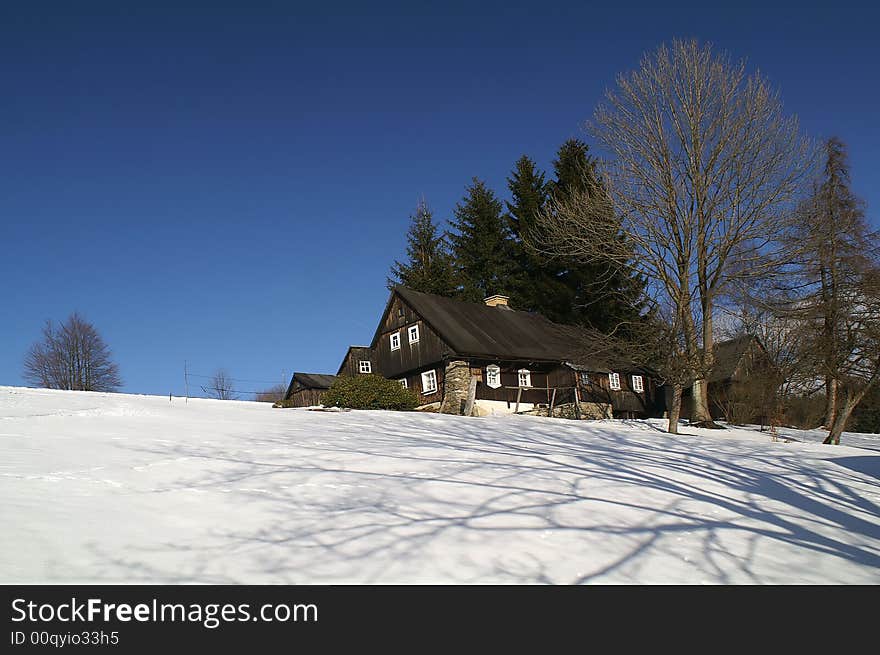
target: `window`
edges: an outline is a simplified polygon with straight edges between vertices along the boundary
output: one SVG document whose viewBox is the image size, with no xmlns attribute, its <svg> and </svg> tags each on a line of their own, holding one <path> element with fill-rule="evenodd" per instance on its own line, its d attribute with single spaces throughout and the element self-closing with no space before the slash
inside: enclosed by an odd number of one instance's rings
<svg viewBox="0 0 880 655">
<path fill-rule="evenodd" d="M 618 373 L 611 372 L 613 373 L 609 373 L 609 382 L 611 390 L 621 390 L 620 381 L 620 377 Z"/>
<path fill-rule="evenodd" d="M 638 392 L 644 392 L 643 377 L 640 375 L 632 375 L 632 385 L 633 391 Z"/>
<path fill-rule="evenodd" d="M 531 387 L 530 371 L 527 369 L 520 369 L 518 372 L 518 383 L 520 387 Z"/>
<path fill-rule="evenodd" d="M 500 371 L 500 367 L 496 365 L 490 365 L 486 367 L 486 384 L 491 388 L 498 388 L 501 386 Z"/>
<path fill-rule="evenodd" d="M 390 346 L 392 351 L 400 349 L 400 336 L 399 331 L 395 333 L 390 335 Z"/>
<path fill-rule="evenodd" d="M 416 326 L 412 326 L 408 328 L 408 332 L 409 342 L 411 344 L 417 343 L 419 340 L 419 330 L 417 324 Z"/>
<path fill-rule="evenodd" d="M 580 381 L 581 385 L 587 387 L 591 385 L 590 377 L 588 372 L 582 372 L 578 375 L 580 376 Z"/>
<path fill-rule="evenodd" d="M 371 373 L 371 362 L 367 360 L 359 360 L 359 372 L 368 374 Z"/>
<path fill-rule="evenodd" d="M 403 307 L 399 307 L 398 310 L 398 318 L 403 318 L 405 315 L 405 311 Z"/>
<path fill-rule="evenodd" d="M 422 393 L 425 394 L 432 393 L 437 391 L 437 379 L 435 370 L 430 370 L 421 374 L 422 388 Z"/>
<path fill-rule="evenodd" d="M 397 381 L 400 383 L 403 388 L 408 388 L 408 383 L 406 379 L 407 378 L 404 378 Z"/>
</svg>

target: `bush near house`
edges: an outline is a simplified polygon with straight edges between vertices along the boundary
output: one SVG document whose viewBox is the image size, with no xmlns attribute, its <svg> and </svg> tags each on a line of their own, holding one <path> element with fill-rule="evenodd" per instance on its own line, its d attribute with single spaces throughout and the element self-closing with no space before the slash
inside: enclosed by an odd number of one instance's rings
<svg viewBox="0 0 880 655">
<path fill-rule="evenodd" d="M 418 398 L 415 393 L 401 386 L 400 382 L 386 379 L 377 375 L 368 374 L 352 377 L 341 377 L 337 379 L 323 396 L 322 404 L 327 407 L 335 406 L 354 409 L 375 409 L 408 410 L 414 409 L 418 404 Z"/>
</svg>

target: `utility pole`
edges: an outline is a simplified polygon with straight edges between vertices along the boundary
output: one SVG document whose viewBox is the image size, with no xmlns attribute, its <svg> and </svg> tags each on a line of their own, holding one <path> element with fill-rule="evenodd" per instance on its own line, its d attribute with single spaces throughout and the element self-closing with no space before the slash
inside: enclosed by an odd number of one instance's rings
<svg viewBox="0 0 880 655">
<path fill-rule="evenodd" d="M 187 363 L 185 359 L 184 366 L 185 388 L 185 404 L 188 404 L 188 384 Z"/>
</svg>

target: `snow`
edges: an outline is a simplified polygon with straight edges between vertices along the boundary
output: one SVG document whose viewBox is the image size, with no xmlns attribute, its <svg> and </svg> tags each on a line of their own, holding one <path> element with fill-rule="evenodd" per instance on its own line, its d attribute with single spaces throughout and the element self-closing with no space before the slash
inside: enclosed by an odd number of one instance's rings
<svg viewBox="0 0 880 655">
<path fill-rule="evenodd" d="M 159 397 L 0 387 L 0 583 L 249 583 L 330 584 L 359 583 L 865 583 L 880 583 L 880 435 L 844 435 L 843 442 L 866 447 L 820 445 L 813 434 L 783 430 L 790 443 L 750 429 L 711 431 L 685 427 L 681 436 L 665 435 L 662 421 L 572 421 L 524 416 L 469 418 L 409 412 L 321 412 L 271 408 L 268 404 Z"/>
</svg>

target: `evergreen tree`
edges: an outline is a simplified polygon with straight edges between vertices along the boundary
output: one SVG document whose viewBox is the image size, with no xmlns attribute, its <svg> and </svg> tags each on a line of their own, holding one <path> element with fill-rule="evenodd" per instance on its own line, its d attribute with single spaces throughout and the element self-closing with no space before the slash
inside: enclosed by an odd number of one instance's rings
<svg viewBox="0 0 880 655">
<path fill-rule="evenodd" d="M 454 260 L 460 286 L 460 295 L 464 300 L 479 301 L 490 295 L 501 294 L 511 296 L 515 305 L 513 276 L 517 273 L 518 267 L 514 257 L 511 234 L 502 215 L 502 203 L 482 181 L 475 177 L 466 191 L 465 197 L 455 208 L 455 220 L 451 223 L 457 232 L 450 235 Z"/>
<path fill-rule="evenodd" d="M 511 201 L 507 202 L 507 217 L 510 228 L 516 238 L 521 241 L 524 235 L 534 228 L 536 218 L 544 209 L 548 192 L 544 173 L 538 169 L 535 163 L 530 157 L 524 155 L 516 162 L 514 170 L 508 180 L 508 188 L 511 194 Z"/>
<path fill-rule="evenodd" d="M 432 214 L 425 201 L 421 200 L 411 218 L 411 223 L 407 237 L 408 244 L 407 248 L 408 262 L 395 261 L 391 268 L 391 275 L 386 282 L 389 289 L 400 284 L 417 291 L 451 297 L 457 293 L 452 260 L 444 234 L 438 234 L 438 226 L 434 223 Z"/>
<path fill-rule="evenodd" d="M 548 317 L 559 322 L 585 325 L 607 333 L 638 320 L 642 311 L 643 282 L 623 267 L 610 261 L 585 264 L 572 259 L 553 260 L 554 269 L 550 273 L 566 290 L 553 295 L 554 311 L 547 310 Z M 548 202 L 562 204 L 581 194 L 606 194 L 605 189 L 596 172 L 596 161 L 589 153 L 588 145 L 581 140 L 572 138 L 562 144 L 553 163 L 556 178 L 548 183 Z M 604 220 L 616 222 L 617 218 L 610 214 Z"/>
<path fill-rule="evenodd" d="M 589 146 L 584 142 L 575 138 L 570 138 L 561 145 L 557 152 L 557 157 L 553 163 L 556 179 L 550 182 L 548 186 L 548 193 L 558 200 L 564 200 L 576 193 L 587 190 L 591 182 L 595 182 L 595 163 L 589 154 Z"/>
<path fill-rule="evenodd" d="M 514 260 L 518 269 L 511 279 L 517 301 L 516 308 L 540 313 L 552 320 L 559 320 L 566 317 L 571 299 L 566 287 L 556 275 L 555 268 L 546 258 L 532 251 L 525 245 L 541 212 L 545 210 L 548 194 L 548 186 L 545 181 L 545 175 L 528 156 L 523 155 L 516 163 L 513 171 L 507 181 L 511 199 L 507 204 L 506 218 L 513 238 L 511 245 Z"/>
</svg>

